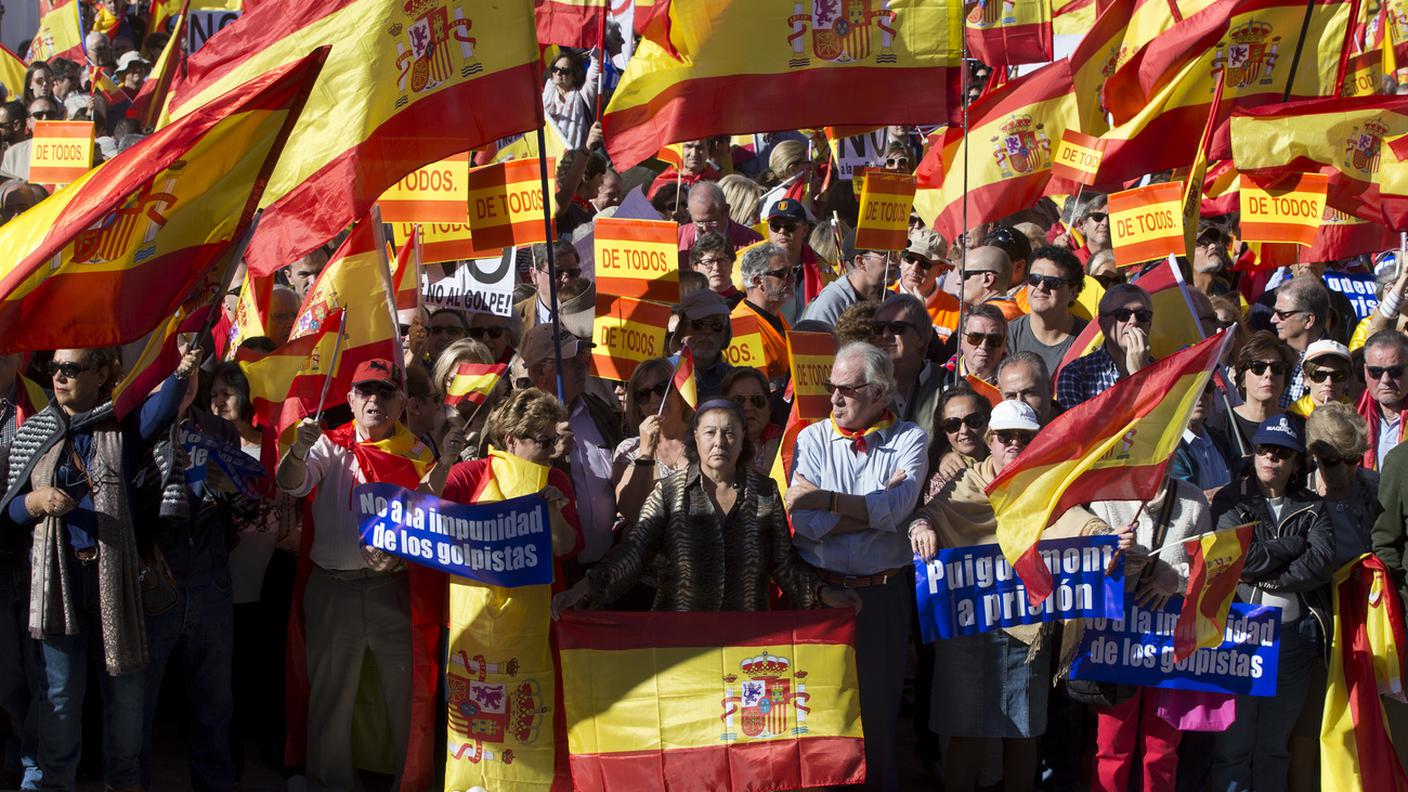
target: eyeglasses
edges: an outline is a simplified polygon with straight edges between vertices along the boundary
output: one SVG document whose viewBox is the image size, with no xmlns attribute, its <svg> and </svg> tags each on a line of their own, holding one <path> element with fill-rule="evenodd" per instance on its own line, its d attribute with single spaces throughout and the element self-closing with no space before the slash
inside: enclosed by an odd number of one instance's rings
<svg viewBox="0 0 1408 792">
<path fill-rule="evenodd" d="M 668 392 L 670 385 L 670 381 L 663 381 L 652 386 L 643 386 L 635 390 L 635 398 L 638 403 L 643 403 L 648 401 L 653 397 L 662 397 Z"/>
<path fill-rule="evenodd" d="M 1115 285 L 1124 283 L 1125 279 L 1124 274 L 1114 273 L 1112 274 L 1095 275 L 1089 276 L 1094 280 L 1101 285 L 1101 288 L 1108 289 Z"/>
<path fill-rule="evenodd" d="M 1306 368 L 1304 372 L 1306 377 L 1315 383 L 1321 383 L 1328 379 L 1337 384 L 1345 382 L 1349 377 L 1349 372 L 1330 369 L 1310 368 Z"/>
<path fill-rule="evenodd" d="M 724 327 L 724 320 L 717 318 L 692 319 L 690 325 L 692 330 L 717 333 L 723 331 Z"/>
<path fill-rule="evenodd" d="M 571 74 L 573 70 L 569 67 L 559 67 L 555 66 L 551 68 L 551 72 L 556 75 L 566 75 Z"/>
<path fill-rule="evenodd" d="M 1300 309 L 1285 311 L 1276 308 L 1273 312 L 1274 317 L 1279 320 L 1283 321 L 1293 316 L 1307 312 L 1306 310 Z"/>
<path fill-rule="evenodd" d="M 1366 366 L 1365 369 L 1369 376 L 1374 379 L 1381 379 L 1386 378 L 1397 380 L 1401 378 L 1405 367 L 1403 364 L 1385 367 L 1375 366 Z"/>
<path fill-rule="evenodd" d="M 366 398 L 379 397 L 384 400 L 394 397 L 400 390 L 391 384 L 379 382 L 366 382 L 364 383 L 355 383 L 351 386 L 353 390 L 359 397 Z"/>
<path fill-rule="evenodd" d="M 764 273 L 766 276 L 786 281 L 794 279 L 794 272 L 791 267 L 767 271 Z"/>
<path fill-rule="evenodd" d="M 465 336 L 467 331 L 462 327 L 458 325 L 443 325 L 429 328 L 429 335 L 434 336 L 447 335 L 457 339 Z"/>
<path fill-rule="evenodd" d="M 996 274 L 996 271 L 990 270 L 967 270 L 963 276 L 965 280 L 977 275 L 988 274 Z"/>
<path fill-rule="evenodd" d="M 1107 221 L 1109 215 L 1105 212 L 1090 212 L 1087 216 L 1087 220 L 1098 223 Z"/>
<path fill-rule="evenodd" d="M 525 436 L 518 439 L 534 443 L 540 447 L 545 448 L 554 446 L 557 438 L 553 435 L 540 435 L 538 436 Z"/>
<path fill-rule="evenodd" d="M 492 326 L 490 327 L 476 327 L 468 329 L 468 335 L 477 340 L 483 340 L 486 336 L 493 340 L 497 340 L 501 339 L 506 331 L 504 327 Z"/>
<path fill-rule="evenodd" d="M 999 349 L 1005 344 L 1005 335 L 999 334 L 969 333 L 964 333 L 964 340 L 971 346 L 984 346 L 990 349 Z"/>
<path fill-rule="evenodd" d="M 411 325 L 403 324 L 398 324 L 398 331 L 400 336 L 405 337 L 409 335 L 411 329 Z"/>
<path fill-rule="evenodd" d="M 898 336 L 902 335 L 915 326 L 911 323 L 900 320 L 875 320 L 872 324 L 872 333 L 877 336 L 888 335 Z"/>
<path fill-rule="evenodd" d="M 1317 454 L 1316 457 L 1319 466 L 1326 468 L 1335 468 L 1343 464 L 1352 466 L 1358 464 L 1358 460 L 1354 458 L 1322 455 Z"/>
<path fill-rule="evenodd" d="M 837 384 L 833 383 L 828 380 L 822 384 L 829 396 L 839 391 L 843 397 L 852 399 L 859 398 L 862 390 L 870 386 L 870 383 L 863 382 L 850 385 Z"/>
<path fill-rule="evenodd" d="M 1029 444 L 1036 434 L 1028 431 L 1018 430 L 998 430 L 993 433 L 994 438 L 1002 445 L 1024 445 Z"/>
<path fill-rule="evenodd" d="M 30 113 L 30 117 L 39 120 L 53 120 L 62 118 L 57 111 L 51 110 L 42 110 Z"/>
<path fill-rule="evenodd" d="M 1244 371 L 1249 371 L 1257 376 L 1262 376 L 1269 370 L 1275 376 L 1285 376 L 1288 371 L 1288 366 L 1283 362 L 1277 362 L 1257 360 L 1245 365 Z"/>
<path fill-rule="evenodd" d="M 1072 281 L 1057 277 L 1034 274 L 1029 274 L 1026 279 L 1026 284 L 1031 287 L 1038 287 L 1053 292 L 1063 286 L 1069 286 L 1074 285 Z"/>
<path fill-rule="evenodd" d="M 901 258 L 904 262 L 917 267 L 922 270 L 927 271 L 932 268 L 936 263 L 917 254 L 907 253 Z"/>
<path fill-rule="evenodd" d="M 910 166 L 910 160 L 906 157 L 898 157 L 894 158 L 890 158 L 886 160 L 886 166 L 892 168 L 901 168 L 908 169 Z"/>
<path fill-rule="evenodd" d="M 759 394 L 746 395 L 742 394 L 738 394 L 731 397 L 732 401 L 740 407 L 745 407 L 750 405 L 757 409 L 763 409 L 767 407 L 768 403 L 768 399 L 766 396 Z"/>
<path fill-rule="evenodd" d="M 975 412 L 961 417 L 953 417 L 944 419 L 941 425 L 943 431 L 950 434 L 958 432 L 962 426 L 966 425 L 970 430 L 979 431 L 986 427 L 987 423 L 987 419 L 980 414 Z"/>
<path fill-rule="evenodd" d="M 56 377 L 61 373 L 65 379 L 73 379 L 82 373 L 96 369 L 96 366 L 91 364 L 82 364 L 71 362 L 59 362 L 51 361 L 48 366 L 48 370 L 51 378 Z"/>
<path fill-rule="evenodd" d="M 1296 452 L 1291 449 L 1279 446 L 1258 445 L 1254 451 L 1257 455 L 1270 457 L 1278 461 L 1285 461 L 1293 457 Z"/>
<path fill-rule="evenodd" d="M 1153 315 L 1153 311 L 1149 309 L 1138 309 L 1118 308 L 1103 314 L 1101 318 L 1112 318 L 1117 322 L 1121 323 L 1126 322 L 1132 317 L 1140 324 L 1148 324 L 1152 321 Z"/>
<path fill-rule="evenodd" d="M 769 220 L 769 228 L 772 232 L 779 233 L 792 233 L 796 231 L 799 225 L 797 221 L 777 220 Z"/>
<path fill-rule="evenodd" d="M 732 263 L 729 259 L 717 257 L 709 257 L 705 258 L 701 258 L 695 266 L 707 268 L 722 267 Z"/>
</svg>

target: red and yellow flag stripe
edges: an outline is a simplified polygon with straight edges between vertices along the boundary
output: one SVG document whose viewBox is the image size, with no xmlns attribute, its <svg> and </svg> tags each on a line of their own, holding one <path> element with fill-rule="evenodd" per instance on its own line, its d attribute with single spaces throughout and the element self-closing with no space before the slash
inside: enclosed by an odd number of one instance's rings
<svg viewBox="0 0 1408 792">
<path fill-rule="evenodd" d="M 466 402 L 476 405 L 484 404 L 508 369 L 506 364 L 480 364 L 469 362 L 460 363 L 447 389 L 446 404 L 453 406 Z"/>
<path fill-rule="evenodd" d="M 1188 586 L 1175 630 L 1175 661 L 1180 661 L 1202 648 L 1215 648 L 1223 643 L 1227 618 L 1256 525 L 1248 524 L 1225 530 L 1206 533 L 1184 540 L 1183 545 L 1189 559 Z"/>
</svg>

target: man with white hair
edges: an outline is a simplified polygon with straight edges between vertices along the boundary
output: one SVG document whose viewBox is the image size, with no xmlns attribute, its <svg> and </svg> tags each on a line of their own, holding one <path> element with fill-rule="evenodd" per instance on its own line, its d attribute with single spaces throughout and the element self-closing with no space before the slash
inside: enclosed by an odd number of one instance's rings
<svg viewBox="0 0 1408 792">
<path fill-rule="evenodd" d="M 906 574 L 913 558 L 905 526 L 916 505 L 927 471 L 927 435 L 913 423 L 897 420 L 889 408 L 897 389 L 892 364 L 887 353 L 870 344 L 858 342 L 841 347 L 825 385 L 832 403 L 831 419 L 808 426 L 797 436 L 795 466 L 786 499 L 795 530 L 794 543 L 800 556 L 810 564 L 825 584 L 856 590 L 863 603 L 856 626 L 856 658 L 863 720 L 866 725 L 867 790 L 898 790 L 898 775 L 895 751 L 896 728 L 906 663 L 913 594 Z"/>
<path fill-rule="evenodd" d="M 723 191 L 716 181 L 700 181 L 691 186 L 688 194 L 687 205 L 690 221 L 679 226 L 677 231 L 680 265 L 688 264 L 689 252 L 699 237 L 708 231 L 724 235 L 736 251 L 760 241 L 763 237 L 755 231 L 730 219 L 729 206 Z"/>
<path fill-rule="evenodd" d="M 766 362 L 764 373 L 770 382 L 779 383 L 788 378 L 790 371 L 790 354 L 787 339 L 790 326 L 780 312 L 792 300 L 795 290 L 794 271 L 789 263 L 786 250 L 770 243 L 764 243 L 751 248 L 744 254 L 740 263 L 740 275 L 744 285 L 744 299 L 735 306 L 730 316 L 735 328 L 735 336 L 739 335 L 737 325 L 748 316 L 756 317 Z"/>
</svg>

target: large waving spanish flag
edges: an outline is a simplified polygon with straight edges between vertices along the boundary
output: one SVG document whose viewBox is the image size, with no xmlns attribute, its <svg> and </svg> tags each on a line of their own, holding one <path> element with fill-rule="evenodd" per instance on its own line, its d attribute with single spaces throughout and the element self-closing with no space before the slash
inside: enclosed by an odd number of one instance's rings
<svg viewBox="0 0 1408 792">
<path fill-rule="evenodd" d="M 11 351 L 124 344 L 143 336 L 174 311 L 247 228 L 268 177 L 327 54 L 320 51 L 249 81 L 149 137 L 0 228 L 0 319 L 0 345 Z"/>
<path fill-rule="evenodd" d="M 1187 590 L 1175 629 L 1174 658 L 1179 662 L 1201 648 L 1215 648 L 1223 643 L 1227 618 L 1245 561 L 1255 525 L 1248 524 L 1187 538 L 1182 543 L 1189 560 Z"/>
<path fill-rule="evenodd" d="M 1032 605 L 1042 602 L 1052 591 L 1051 575 L 1036 547 L 1046 527 L 1076 504 L 1109 499 L 1146 501 L 1155 495 L 1164 479 L 1168 461 L 1178 444 L 1192 411 L 1232 335 L 1225 331 L 1119 381 L 1114 387 L 1055 418 L 986 489 L 998 522 L 997 536 L 1005 557 L 1021 577 Z"/>
<path fill-rule="evenodd" d="M 178 63 L 185 58 L 184 42 L 187 32 L 191 0 L 184 0 L 179 18 L 167 42 L 127 111 L 127 117 L 134 119 L 140 130 L 150 130 L 156 127 L 165 108 Z"/>
<path fill-rule="evenodd" d="M 1387 222 L 1378 177 L 1383 157 L 1394 157 L 1384 150 L 1384 140 L 1408 133 L 1408 96 L 1366 96 L 1349 98 L 1333 98 L 1286 103 L 1240 111 L 1231 117 L 1231 141 L 1220 148 L 1215 141 L 1214 154 L 1227 153 L 1240 172 L 1267 181 L 1293 172 L 1321 172 L 1330 175 L 1326 204 L 1369 221 Z"/>
<path fill-rule="evenodd" d="M 941 123 L 957 114 L 962 31 L 961 4 L 916 0 L 851 0 L 847 2 L 758 2 L 754 0 L 673 0 L 668 7 L 667 36 L 678 57 L 650 35 L 640 43 L 603 117 L 607 147 L 618 170 L 628 168 L 654 155 L 663 144 L 717 135 L 853 124 Z"/>
<path fill-rule="evenodd" d="M 12 100 L 23 96 L 25 86 L 25 80 L 27 69 L 25 62 L 6 47 L 0 46 L 0 86 L 4 87 Z"/>
<path fill-rule="evenodd" d="M 345 308 L 344 327 L 345 338 L 325 407 L 343 404 L 351 387 L 351 378 L 358 365 L 365 361 L 380 358 L 401 362 L 402 357 L 394 294 L 379 213 L 359 220 L 347 238 L 333 255 L 305 296 L 289 338 L 295 339 L 318 332 L 326 316 Z"/>
<path fill-rule="evenodd" d="M 1050 0 L 979 0 L 967 13 L 965 19 L 965 35 L 970 55 L 992 67 L 1047 62 L 1053 60 L 1052 21 L 1052 9 Z"/>
<path fill-rule="evenodd" d="M 1149 294 L 1155 317 L 1149 336 L 1149 351 L 1154 359 L 1161 360 L 1198 343 L 1204 339 L 1202 328 L 1188 294 L 1188 287 L 1183 279 L 1180 268 L 1166 258 L 1133 282 Z M 1105 339 L 1098 322 L 1088 323 L 1064 356 L 1057 370 L 1100 347 Z"/>
<path fill-rule="evenodd" d="M 343 311 L 339 310 L 325 317 L 317 331 L 290 341 L 277 349 L 253 361 L 240 360 L 239 364 L 249 383 L 249 394 L 253 411 L 252 422 L 256 425 L 281 433 L 307 416 L 316 414 L 324 383 L 335 373 L 340 352 L 337 347 L 345 316 Z"/>
<path fill-rule="evenodd" d="M 601 46 L 608 8 L 604 0 L 535 0 L 537 38 L 540 44 L 589 49 Z"/>
<path fill-rule="evenodd" d="M 87 63 L 80 0 L 37 0 L 40 17 L 38 29 L 31 40 L 28 58 L 30 62 L 63 58 L 82 64 Z"/>
<path fill-rule="evenodd" d="M 751 613 L 678 613 L 566 612 L 557 624 L 573 786 L 580 790 L 655 789 L 762 790 L 855 784 L 864 781 L 864 754 L 854 653 L 855 615 L 845 608 Z"/>
<path fill-rule="evenodd" d="M 1403 610 L 1392 579 L 1383 563 L 1374 554 L 1367 554 L 1337 571 L 1332 582 L 1334 615 L 1328 675 L 1321 730 L 1321 789 L 1325 792 L 1408 792 L 1408 781 L 1388 729 L 1381 695 L 1404 703 L 1405 653 L 1408 649 Z"/>
<path fill-rule="evenodd" d="M 917 214 L 947 239 L 964 232 L 964 206 L 966 202 L 968 228 L 996 220 L 1032 205 L 1043 193 L 1051 174 L 1052 151 L 1066 129 L 1077 127 L 1077 102 L 1072 88 L 1069 61 L 1062 59 L 988 93 L 969 109 L 971 131 L 967 136 L 959 125 L 946 128 L 941 144 L 931 147 L 916 171 L 917 189 L 914 204 Z M 964 157 L 968 160 L 965 185 Z"/>
<path fill-rule="evenodd" d="M 542 124 L 541 87 L 532 0 L 304 0 L 261 3 L 216 35 L 193 57 L 173 89 L 172 118 L 181 118 L 236 83 L 284 64 L 321 45 L 334 45 L 324 74 L 271 177 L 261 205 L 265 212 L 246 259 L 256 274 L 265 275 L 319 246 L 367 212 L 385 190 L 414 169 Z"/>
</svg>

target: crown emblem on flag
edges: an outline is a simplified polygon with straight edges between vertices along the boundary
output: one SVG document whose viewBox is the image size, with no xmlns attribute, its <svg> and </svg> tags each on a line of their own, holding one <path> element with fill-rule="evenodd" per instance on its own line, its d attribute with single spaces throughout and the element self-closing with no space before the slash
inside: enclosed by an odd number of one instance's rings
<svg viewBox="0 0 1408 792">
<path fill-rule="evenodd" d="M 741 670 L 748 676 L 759 677 L 775 676 L 786 673 L 791 665 L 787 658 L 770 654 L 765 650 L 762 655 L 744 660 L 740 665 Z"/>
<path fill-rule="evenodd" d="M 998 135 L 991 138 L 994 157 L 1004 178 L 1033 173 L 1050 165 L 1051 145 L 1043 124 L 1036 121 L 1030 114 L 1020 114 L 1012 117 L 1000 125 Z"/>
<path fill-rule="evenodd" d="M 395 102 L 398 110 L 410 104 L 412 95 L 422 94 L 482 72 L 484 65 L 475 59 L 474 50 L 478 40 L 469 35 L 473 22 L 466 15 L 459 0 L 427 0 L 404 0 L 403 10 L 409 19 L 403 28 L 402 23 L 392 23 L 387 32 L 394 39 L 397 51 L 396 66 L 398 72 L 397 85 L 402 93 Z"/>
<path fill-rule="evenodd" d="M 515 657 L 501 663 L 491 663 L 482 654 L 470 658 L 462 650 L 451 655 L 446 678 L 448 696 L 449 752 L 454 759 L 463 759 L 474 763 L 495 762 L 510 764 L 514 761 L 514 745 L 525 746 L 535 744 L 547 710 L 537 679 L 507 679 L 517 675 L 519 664 Z"/>
<path fill-rule="evenodd" d="M 1345 165 L 1358 171 L 1367 177 L 1371 177 L 1377 172 L 1380 160 L 1382 140 L 1389 132 L 1388 126 L 1377 119 L 1369 119 L 1360 126 L 1353 127 L 1345 143 Z"/>
<path fill-rule="evenodd" d="M 1271 85 L 1278 56 L 1280 37 L 1273 35 L 1274 29 L 1270 23 L 1258 20 L 1249 20 L 1229 30 L 1227 36 L 1219 43 L 1211 68 L 1211 75 L 1223 74 L 1224 86 L 1228 88 L 1243 88 L 1255 85 Z"/>
<path fill-rule="evenodd" d="M 791 659 L 765 650 L 760 655 L 743 658 L 738 665 L 744 679 L 737 689 L 733 685 L 741 679 L 735 673 L 723 676 L 725 697 L 722 701 L 724 730 L 720 741 L 735 742 L 741 739 L 764 739 L 785 735 L 798 736 L 807 732 L 806 719 L 810 697 L 805 685 L 806 671 L 793 671 Z"/>
<path fill-rule="evenodd" d="M 895 24 L 897 13 L 889 7 L 891 0 L 812 0 L 810 13 L 802 13 L 803 3 L 795 3 L 796 12 L 787 17 L 791 30 L 786 38 L 793 51 L 788 63 L 790 69 L 810 67 L 812 57 L 828 62 L 851 64 L 873 59 L 875 63 L 897 63 L 893 47 L 897 31 Z M 809 32 L 812 45 L 809 54 L 804 44 Z M 879 40 L 879 52 L 873 50 L 877 31 Z"/>
</svg>

